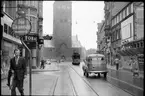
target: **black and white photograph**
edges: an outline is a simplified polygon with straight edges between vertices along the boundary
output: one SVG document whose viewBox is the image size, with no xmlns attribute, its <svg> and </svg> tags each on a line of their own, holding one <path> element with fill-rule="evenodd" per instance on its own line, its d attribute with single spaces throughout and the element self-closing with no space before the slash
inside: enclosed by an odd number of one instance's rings
<svg viewBox="0 0 145 96">
<path fill-rule="evenodd" d="M 2 0 L 1 3 L 1 36 L 1 51 L 0 49 L 1 57 L 1 96 L 41 96 L 45 95 L 48 96 L 144 96 L 144 2 L 138 1 L 76 1 L 66 0 L 68 1 L 34 0 Z"/>
</svg>

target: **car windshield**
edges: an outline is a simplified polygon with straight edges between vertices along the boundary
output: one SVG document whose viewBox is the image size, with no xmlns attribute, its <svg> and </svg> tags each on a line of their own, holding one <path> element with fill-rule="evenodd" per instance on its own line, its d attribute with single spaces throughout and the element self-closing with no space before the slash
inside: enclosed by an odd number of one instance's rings
<svg viewBox="0 0 145 96">
<path fill-rule="evenodd" d="M 103 62 L 104 58 L 102 57 L 93 57 L 92 60 L 92 64 L 101 64 Z"/>
</svg>

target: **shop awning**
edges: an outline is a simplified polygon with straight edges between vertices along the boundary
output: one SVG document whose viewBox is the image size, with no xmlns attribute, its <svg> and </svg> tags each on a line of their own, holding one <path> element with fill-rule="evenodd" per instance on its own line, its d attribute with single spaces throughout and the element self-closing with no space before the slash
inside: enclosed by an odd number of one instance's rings
<svg viewBox="0 0 145 96">
<path fill-rule="evenodd" d="M 116 51 L 121 55 L 124 56 L 131 56 L 140 54 L 144 54 L 144 48 L 129 48 L 129 49 Z"/>
</svg>

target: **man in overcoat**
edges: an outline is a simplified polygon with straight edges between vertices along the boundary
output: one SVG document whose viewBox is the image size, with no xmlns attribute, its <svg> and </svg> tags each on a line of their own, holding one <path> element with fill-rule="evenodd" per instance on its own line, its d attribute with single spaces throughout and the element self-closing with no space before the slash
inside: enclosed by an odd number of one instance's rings
<svg viewBox="0 0 145 96">
<path fill-rule="evenodd" d="M 23 86 L 24 78 L 26 78 L 27 73 L 26 62 L 24 58 L 22 57 L 20 57 L 20 50 L 19 49 L 15 49 L 14 51 L 15 57 L 11 58 L 10 63 L 10 68 L 8 74 L 8 84 L 6 85 L 10 86 L 10 79 L 13 73 L 14 75 L 13 80 L 12 80 L 11 95 L 16 95 L 16 87 L 17 87 L 21 95 L 22 96 L 24 96 L 24 91 Z"/>
</svg>

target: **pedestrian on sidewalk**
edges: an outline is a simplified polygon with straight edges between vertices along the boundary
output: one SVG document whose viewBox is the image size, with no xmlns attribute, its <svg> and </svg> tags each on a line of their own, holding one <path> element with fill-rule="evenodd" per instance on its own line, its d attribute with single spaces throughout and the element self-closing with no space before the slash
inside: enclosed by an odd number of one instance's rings
<svg viewBox="0 0 145 96">
<path fill-rule="evenodd" d="M 17 87 L 21 95 L 22 96 L 24 96 L 23 82 L 27 75 L 26 63 L 24 58 L 22 57 L 20 57 L 20 50 L 19 49 L 15 49 L 14 51 L 15 57 L 11 58 L 10 61 L 10 68 L 8 74 L 8 84 L 7 84 L 11 89 L 11 95 L 16 95 L 16 89 L 15 91 L 16 87 Z M 13 73 L 14 74 L 13 81 L 12 79 L 12 84 L 10 84 L 10 80 Z M 11 85 L 13 86 L 10 86 Z"/>
<path fill-rule="evenodd" d="M 133 76 L 137 76 L 135 75 L 139 76 L 139 71 L 137 70 L 139 70 L 138 66 L 137 61 L 136 62 L 134 58 L 131 58 L 130 64 L 132 67 Z"/>
<path fill-rule="evenodd" d="M 116 66 L 116 70 L 120 69 L 119 68 L 119 60 L 120 62 L 119 58 L 116 57 L 114 61 L 114 62 Z"/>
<path fill-rule="evenodd" d="M 45 68 L 44 64 L 45 62 L 42 58 L 41 63 L 40 69 L 43 68 L 44 69 Z"/>
</svg>

